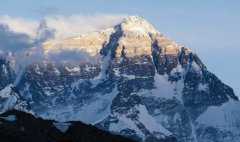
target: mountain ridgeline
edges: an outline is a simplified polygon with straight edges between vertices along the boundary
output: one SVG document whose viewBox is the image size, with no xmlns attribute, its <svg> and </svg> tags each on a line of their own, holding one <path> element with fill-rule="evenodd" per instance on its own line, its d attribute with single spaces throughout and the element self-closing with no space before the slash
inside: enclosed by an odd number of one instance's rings
<svg viewBox="0 0 240 142">
<path fill-rule="evenodd" d="M 80 122 L 59 123 L 55 121 L 45 120 L 35 117 L 30 114 L 23 112 L 13 110 L 5 113 L 1 114 L 0 119 L 1 123 L 0 128 L 0 140 L 4 142 L 97 142 L 101 141 L 108 142 L 134 142 L 133 140 L 129 139 L 116 135 L 110 134 L 109 132 L 103 131 L 98 129 L 93 126 L 87 125 Z"/>
<path fill-rule="evenodd" d="M 151 142 L 240 142 L 240 104 L 238 99 L 231 88 L 219 80 L 213 73 L 209 72 L 207 68 L 201 61 L 197 55 L 188 48 L 171 41 L 158 31 L 149 23 L 141 17 L 132 16 L 125 19 L 119 24 L 111 28 L 75 37 L 59 40 L 53 40 L 45 42 L 43 46 L 44 59 L 30 64 L 24 70 L 20 77 L 13 66 L 14 58 L 8 58 L 7 55 L 2 57 L 0 61 L 0 71 L 1 75 L 0 86 L 0 112 L 4 113 L 11 110 L 16 110 L 31 114 L 44 120 L 53 120 L 60 123 L 69 123 L 79 121 L 84 123 L 93 125 L 100 130 L 108 131 L 113 134 L 121 135 L 136 141 Z M 17 84 L 15 83 L 17 78 L 20 78 Z"/>
</svg>

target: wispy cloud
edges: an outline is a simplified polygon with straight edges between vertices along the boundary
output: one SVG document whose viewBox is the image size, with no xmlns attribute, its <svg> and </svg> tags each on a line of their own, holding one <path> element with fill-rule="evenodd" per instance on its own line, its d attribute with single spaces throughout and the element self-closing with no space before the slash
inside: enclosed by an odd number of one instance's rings
<svg viewBox="0 0 240 142">
<path fill-rule="evenodd" d="M 67 16 L 69 17 L 63 16 L 56 16 L 46 17 L 46 21 L 48 26 L 56 30 L 56 37 L 60 37 L 73 36 L 86 33 L 89 32 L 96 31 L 114 26 L 115 25 L 121 21 L 125 16 L 123 15 L 75 15 L 71 16 Z"/>
<path fill-rule="evenodd" d="M 36 36 L 36 31 L 38 27 L 39 23 L 38 21 L 26 19 L 18 17 L 12 17 L 5 15 L 1 16 L 0 17 L 0 24 L 3 25 L 8 26 L 9 30 L 11 30 L 13 32 L 19 33 L 26 34 L 30 36 Z"/>
<path fill-rule="evenodd" d="M 117 24 L 121 22 L 125 15 L 114 15 L 98 14 L 93 15 L 80 15 L 64 16 L 58 15 L 52 16 L 48 16 L 43 19 L 39 21 L 35 20 L 31 20 L 17 17 L 4 16 L 0 16 L 0 51 L 5 52 L 10 52 L 14 54 L 19 59 L 20 65 L 25 63 L 29 64 L 29 61 L 36 61 L 36 59 L 42 59 L 43 50 L 42 45 L 45 41 L 52 39 L 60 39 L 68 37 L 75 36 L 86 33 L 96 31 L 107 28 L 112 27 Z M 65 51 L 63 52 L 67 54 L 59 53 L 59 56 L 54 56 L 54 59 L 61 60 L 61 59 L 65 60 L 69 57 L 74 57 L 69 52 Z M 75 58 L 78 60 L 85 59 L 90 55 L 84 55 L 88 53 L 80 53 L 78 50 L 77 54 L 82 58 Z M 29 59 L 33 57 L 35 59 Z M 73 51 L 70 52 L 73 53 Z M 79 56 L 74 56 L 75 57 Z"/>
<path fill-rule="evenodd" d="M 0 24 L 8 26 L 11 31 L 18 33 L 23 33 L 28 35 L 32 37 L 36 37 L 37 35 L 37 31 L 40 24 L 43 21 L 45 21 L 47 26 L 55 30 L 55 37 L 58 38 L 62 38 L 70 36 L 73 36 L 85 33 L 99 30 L 114 26 L 115 25 L 121 21 L 127 15 L 116 15 L 100 14 L 96 14 L 94 15 L 75 15 L 69 16 L 55 15 L 45 17 L 42 21 L 33 20 L 26 19 L 17 17 L 4 16 L 0 16 Z"/>
</svg>

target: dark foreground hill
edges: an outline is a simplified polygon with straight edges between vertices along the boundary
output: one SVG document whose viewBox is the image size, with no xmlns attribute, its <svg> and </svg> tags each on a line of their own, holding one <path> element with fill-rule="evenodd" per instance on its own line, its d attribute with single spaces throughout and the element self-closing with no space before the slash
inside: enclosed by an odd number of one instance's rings
<svg viewBox="0 0 240 142">
<path fill-rule="evenodd" d="M 84 124 L 80 122 L 72 122 L 72 123 L 67 130 L 66 133 L 61 132 L 54 124 L 54 121 L 44 120 L 40 118 L 36 118 L 29 114 L 20 111 L 13 110 L 0 115 L 0 141 L 3 142 L 135 142 L 132 140 L 128 139 L 121 136 L 110 134 L 109 132 L 103 131 L 98 129 L 93 126 Z M 57 124 L 60 125 L 62 124 Z"/>
</svg>

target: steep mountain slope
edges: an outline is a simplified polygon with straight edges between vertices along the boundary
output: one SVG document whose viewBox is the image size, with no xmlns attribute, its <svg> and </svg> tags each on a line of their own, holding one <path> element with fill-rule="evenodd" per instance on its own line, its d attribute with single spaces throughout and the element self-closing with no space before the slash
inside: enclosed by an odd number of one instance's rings
<svg viewBox="0 0 240 142">
<path fill-rule="evenodd" d="M 46 119 L 51 119 L 62 122 L 73 121 L 81 121 L 88 124 L 92 124 L 104 130 L 123 135 L 139 141 L 153 142 L 154 141 L 169 140 L 174 141 L 174 137 L 180 142 L 239 142 L 240 138 L 240 117 L 239 108 L 240 104 L 232 89 L 220 81 L 215 75 L 208 71 L 197 55 L 189 49 L 170 40 L 160 33 L 150 24 L 142 18 L 133 16 L 127 18 L 121 23 L 112 28 L 98 32 L 88 34 L 63 40 L 54 40 L 46 42 L 43 47 L 45 59 L 28 65 L 17 84 L 14 72 L 7 60 L 3 62 L 0 71 L 5 72 L 3 65 L 7 66 L 7 74 L 0 81 L 2 89 L 0 93 L 1 109 L 1 113 L 13 108 L 30 113 L 36 116 Z"/>
</svg>

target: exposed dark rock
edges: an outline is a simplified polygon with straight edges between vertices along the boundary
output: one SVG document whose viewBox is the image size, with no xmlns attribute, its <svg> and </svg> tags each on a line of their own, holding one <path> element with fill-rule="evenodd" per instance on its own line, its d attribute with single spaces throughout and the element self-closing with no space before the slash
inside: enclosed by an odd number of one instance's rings
<svg viewBox="0 0 240 142">
<path fill-rule="evenodd" d="M 134 142 L 134 141 L 123 137 L 118 135 L 111 134 L 108 132 L 98 129 L 93 126 L 84 124 L 80 122 L 69 122 L 71 124 L 68 129 L 65 133 L 62 132 L 54 126 L 54 121 L 46 120 L 40 119 L 42 118 L 37 118 L 29 114 L 22 112 L 13 110 L 0 115 L 0 141 L 3 142 Z M 10 116 L 14 116 L 17 118 L 14 120 L 9 120 L 6 118 Z"/>
</svg>

